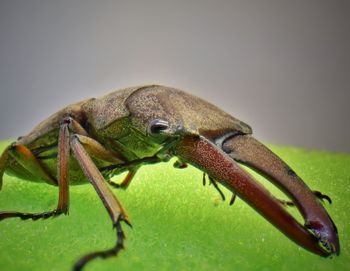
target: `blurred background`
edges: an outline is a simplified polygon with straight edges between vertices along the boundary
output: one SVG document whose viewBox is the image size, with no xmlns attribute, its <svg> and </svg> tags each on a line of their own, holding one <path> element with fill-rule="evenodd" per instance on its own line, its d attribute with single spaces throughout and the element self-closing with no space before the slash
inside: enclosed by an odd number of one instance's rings
<svg viewBox="0 0 350 271">
<path fill-rule="evenodd" d="M 350 88 L 350 1 L 302 0 L 286 1 L 276 0 L 206 1 L 180 0 L 176 1 L 158 0 L 145 1 L 37 0 L 0 0 L 0 139 L 14 138 L 27 133 L 39 122 L 67 104 L 90 97 L 100 96 L 110 91 L 128 86 L 155 83 L 177 87 L 212 102 L 252 126 L 256 137 L 268 143 L 291 145 L 335 151 L 350 152 Z"/>
</svg>

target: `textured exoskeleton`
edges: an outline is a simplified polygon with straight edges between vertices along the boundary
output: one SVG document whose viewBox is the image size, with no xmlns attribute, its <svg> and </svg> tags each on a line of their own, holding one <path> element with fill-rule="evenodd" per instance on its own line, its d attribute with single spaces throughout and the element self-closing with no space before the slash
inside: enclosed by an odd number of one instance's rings
<svg viewBox="0 0 350 271">
<path fill-rule="evenodd" d="M 117 232 L 117 241 L 115 246 L 109 250 L 92 253 L 81 258 L 74 266 L 74 270 L 79 270 L 91 259 L 116 255 L 123 246 L 124 236 L 120 222 L 130 223 L 127 215 L 108 185 L 119 186 L 108 179 L 114 175 L 124 171 L 129 171 L 126 177 L 119 187 L 126 188 L 139 167 L 145 164 L 167 161 L 174 156 L 178 157 L 177 167 L 185 167 L 187 163 L 201 169 L 220 192 L 216 182 L 220 183 L 246 202 L 294 242 L 312 252 L 322 256 L 339 254 L 340 246 L 336 227 L 319 200 L 328 196 L 311 191 L 292 169 L 251 135 L 252 131 L 248 125 L 222 111 L 217 107 L 201 99 L 176 89 L 157 85 L 150 85 L 119 90 L 97 99 L 88 99 L 66 107 L 38 125 L 34 130 L 7 147 L 0 158 L 0 186 L 4 172 L 31 181 L 48 183 L 59 187 L 59 201 L 56 210 L 41 213 L 0 212 L 0 219 L 15 217 L 26 219 L 37 219 L 67 213 L 69 205 L 69 185 L 91 182 L 110 215 Z M 240 168 L 236 162 L 240 162 L 253 168 L 267 177 L 291 198 L 292 203 L 287 203 L 297 207 L 306 222 L 302 226 L 285 209 L 283 202 L 274 197 L 249 174 Z"/>
</svg>

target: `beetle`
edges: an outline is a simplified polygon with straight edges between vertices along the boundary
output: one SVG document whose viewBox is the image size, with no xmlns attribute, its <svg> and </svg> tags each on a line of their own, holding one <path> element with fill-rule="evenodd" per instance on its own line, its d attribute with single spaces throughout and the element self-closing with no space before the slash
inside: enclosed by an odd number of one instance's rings
<svg viewBox="0 0 350 271">
<path fill-rule="evenodd" d="M 58 186 L 59 194 L 57 208 L 51 211 L 40 213 L 26 213 L 11 211 L 0 211 L 0 220 L 8 218 L 35 219 L 52 217 L 68 213 L 69 205 L 69 185 L 91 183 L 104 205 L 116 230 L 116 245 L 110 249 L 91 253 L 81 258 L 74 266 L 73 270 L 80 270 L 90 261 L 98 257 L 106 258 L 117 254 L 123 248 L 124 238 L 122 223 L 131 226 L 128 215 L 108 184 L 126 189 L 137 171 L 142 165 L 168 161 L 174 156 L 179 159 L 173 166 L 183 168 L 189 164 L 201 170 L 210 180 L 220 192 L 217 181 L 234 193 L 230 203 L 234 202 L 235 194 L 247 203 L 290 239 L 307 250 L 324 257 L 339 255 L 340 247 L 337 228 L 321 203 L 320 199 L 330 200 L 328 196 L 312 191 L 296 173 L 276 155 L 252 136 L 252 130 L 250 126 L 226 113 L 217 107 L 199 98 L 178 89 L 157 85 L 149 85 L 128 88 L 113 92 L 102 97 L 89 99 L 67 106 L 39 124 L 29 133 L 8 146 L 3 152 L 0 158 L 0 188 L 5 173 L 27 180 Z M 247 165 L 265 176 L 284 192 L 292 200 L 287 205 L 295 205 L 305 221 L 304 226 L 285 210 L 285 203 L 272 195 L 248 173 L 239 167 L 238 163 Z M 121 184 L 113 183 L 109 178 L 124 171 L 128 172 Z"/>
</svg>

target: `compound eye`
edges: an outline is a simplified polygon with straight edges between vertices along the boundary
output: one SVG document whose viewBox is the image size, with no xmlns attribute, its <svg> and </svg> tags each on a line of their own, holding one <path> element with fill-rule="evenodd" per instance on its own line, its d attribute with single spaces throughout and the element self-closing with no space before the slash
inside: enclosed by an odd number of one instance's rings
<svg viewBox="0 0 350 271">
<path fill-rule="evenodd" d="M 152 135 L 156 135 L 164 133 L 166 133 L 169 128 L 169 124 L 167 121 L 159 119 L 155 119 L 150 122 L 150 123 L 147 130 L 148 134 Z"/>
</svg>

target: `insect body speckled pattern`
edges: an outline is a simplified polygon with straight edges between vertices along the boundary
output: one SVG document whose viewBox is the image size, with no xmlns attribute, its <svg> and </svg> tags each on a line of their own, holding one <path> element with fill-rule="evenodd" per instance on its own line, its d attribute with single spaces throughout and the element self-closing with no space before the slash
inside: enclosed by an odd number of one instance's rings
<svg viewBox="0 0 350 271">
<path fill-rule="evenodd" d="M 248 125 L 224 112 L 217 107 L 199 98 L 177 89 L 156 85 L 129 88 L 113 92 L 100 98 L 88 99 L 66 107 L 41 123 L 27 135 L 20 138 L 5 149 L 0 158 L 0 188 L 5 173 L 19 177 L 26 180 L 59 186 L 59 198 L 56 210 L 42 213 L 26 213 L 11 211 L 0 212 L 0 220 L 15 217 L 34 220 L 68 213 L 69 203 L 69 185 L 91 183 L 99 196 L 110 216 L 117 235 L 116 245 L 108 250 L 91 253 L 81 258 L 74 266 L 73 270 L 81 270 L 86 263 L 95 258 L 100 257 L 106 258 L 117 254 L 123 248 L 124 234 L 121 222 L 131 225 L 126 212 L 109 186 L 127 188 L 138 169 L 142 165 L 168 161 L 174 156 L 179 158 L 174 167 L 183 168 L 190 164 L 202 170 L 209 179 L 220 192 L 217 181 L 233 192 L 232 204 L 236 195 L 246 202 L 295 243 L 316 254 L 326 257 L 340 252 L 339 240 L 336 227 L 320 201 L 329 198 L 319 192 L 311 191 L 291 168 L 262 144 L 252 137 L 252 130 Z M 249 174 L 239 167 L 238 163 L 246 165 L 261 173 L 288 195 L 292 202 L 284 202 L 274 197 Z M 305 221 L 304 225 L 300 224 L 285 209 L 285 205 L 296 205 Z M 125 171 L 129 172 L 121 185 L 110 181 L 110 177 Z"/>
</svg>

